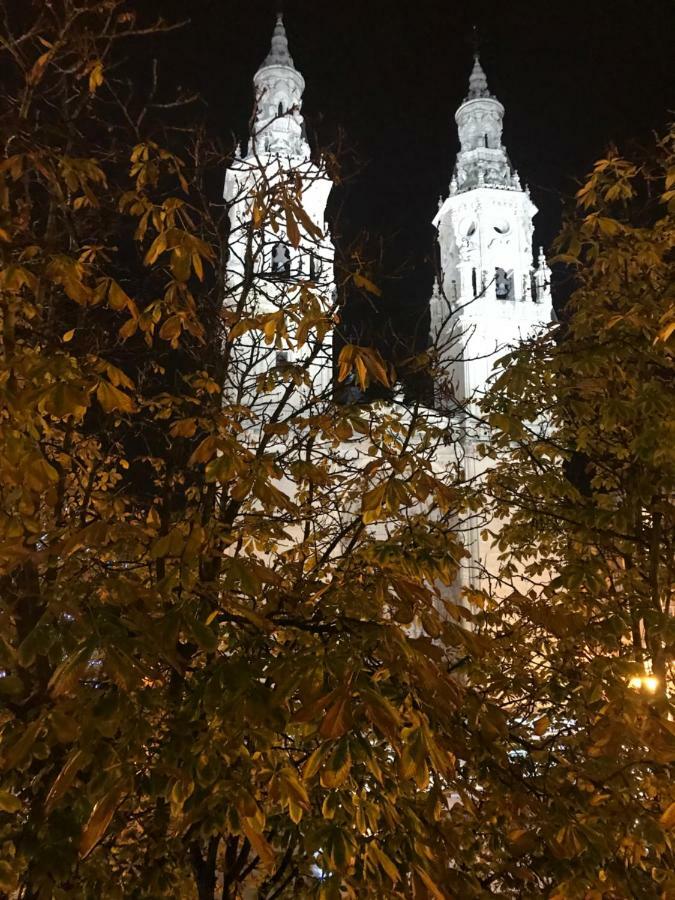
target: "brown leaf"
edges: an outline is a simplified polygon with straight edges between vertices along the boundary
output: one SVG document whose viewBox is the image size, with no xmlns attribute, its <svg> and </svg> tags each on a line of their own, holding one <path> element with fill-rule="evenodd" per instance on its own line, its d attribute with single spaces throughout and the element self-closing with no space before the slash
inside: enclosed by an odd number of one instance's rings
<svg viewBox="0 0 675 900">
<path fill-rule="evenodd" d="M 337 695 L 332 705 L 327 709 L 325 717 L 320 727 L 320 732 L 321 736 L 327 739 L 334 739 L 343 735 L 351 726 L 351 713 L 350 702 L 351 698 L 348 690 L 344 689 L 337 692 Z"/>
<path fill-rule="evenodd" d="M 285 208 L 286 216 L 286 229 L 289 240 L 294 248 L 298 247 L 301 239 L 299 229 L 295 218 L 290 208 L 290 205 L 286 204 Z"/>
</svg>

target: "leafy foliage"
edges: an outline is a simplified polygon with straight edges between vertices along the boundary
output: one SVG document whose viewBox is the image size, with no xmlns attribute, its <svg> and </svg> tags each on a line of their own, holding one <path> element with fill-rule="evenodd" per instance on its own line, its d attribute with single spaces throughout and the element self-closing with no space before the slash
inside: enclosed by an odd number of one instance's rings
<svg viewBox="0 0 675 900">
<path fill-rule="evenodd" d="M 492 669 L 480 673 L 488 693 L 501 701 L 509 736 L 509 766 L 522 780 L 508 813 L 499 819 L 508 838 L 509 874 L 493 873 L 493 885 L 520 884 L 525 894 L 549 889 L 555 897 L 668 897 L 675 891 L 672 829 L 675 792 L 672 775 L 675 747 L 673 696 L 673 490 L 675 486 L 674 375 L 671 322 L 674 312 L 674 222 L 675 133 L 661 139 L 651 159 L 632 163 L 614 152 L 599 162 L 577 196 L 578 212 L 560 237 L 561 258 L 576 269 L 577 285 L 562 323 L 514 352 L 488 403 L 496 464 L 487 481 L 497 516 L 507 521 L 498 538 L 507 597 L 484 613 L 485 627 L 499 638 Z"/>
<path fill-rule="evenodd" d="M 127 42 L 167 26 L 139 24 L 125 4 L 60 1 L 41 7 L 20 32 L 6 26 L 2 45 L 12 80 L 4 94 L 3 138 L 11 153 L 0 167 L 2 204 L 2 342 L 0 443 L 1 675 L 0 888 L 23 897 L 233 897 L 255 888 L 260 896 L 406 896 L 440 895 L 445 863 L 442 819 L 455 773 L 454 725 L 463 690 L 451 675 L 451 648 L 472 639 L 461 623 L 447 618 L 441 587 L 453 581 L 462 549 L 448 526 L 459 505 L 452 472 L 438 474 L 431 463 L 444 432 L 423 411 L 335 406 L 311 379 L 313 355 L 337 320 L 335 306 L 312 281 L 265 284 L 254 256 L 260 235 L 284 222 L 294 245 L 321 237 L 293 183 L 262 182 L 247 225 L 248 253 L 243 270 L 229 266 L 227 211 L 210 201 L 213 171 L 221 177 L 226 161 L 202 134 L 158 129 L 152 108 L 181 110 L 180 102 L 134 92 L 124 66 Z M 340 361 L 345 374 L 388 381 L 392 376 L 376 353 L 347 346 Z M 261 365 L 260 357 L 284 347 L 296 354 L 287 367 Z M 360 270 L 352 276 L 369 292 L 378 290 Z"/>
</svg>

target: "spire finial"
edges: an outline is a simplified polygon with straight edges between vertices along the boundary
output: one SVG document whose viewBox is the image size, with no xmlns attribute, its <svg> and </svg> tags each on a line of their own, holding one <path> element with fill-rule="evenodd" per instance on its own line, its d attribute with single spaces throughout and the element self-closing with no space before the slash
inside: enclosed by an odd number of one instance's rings
<svg viewBox="0 0 675 900">
<path fill-rule="evenodd" d="M 490 97 L 491 95 L 488 89 L 487 79 L 484 71 L 481 65 L 478 50 L 474 51 L 474 62 L 472 71 L 469 80 L 469 91 L 466 99 L 473 99 L 483 97 Z"/>
<path fill-rule="evenodd" d="M 270 51 L 264 61 L 262 66 L 277 65 L 282 65 L 294 68 L 294 63 L 289 51 L 288 40 L 283 19 L 283 11 L 280 3 L 277 8 L 275 26 L 273 32 Z"/>
</svg>

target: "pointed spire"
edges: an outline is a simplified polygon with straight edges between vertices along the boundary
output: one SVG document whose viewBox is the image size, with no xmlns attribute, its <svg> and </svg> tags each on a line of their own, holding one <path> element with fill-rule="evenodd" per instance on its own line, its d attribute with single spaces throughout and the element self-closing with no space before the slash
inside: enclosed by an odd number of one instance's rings
<svg viewBox="0 0 675 900">
<path fill-rule="evenodd" d="M 491 97 L 488 87 L 486 76 L 480 62 L 479 53 L 474 53 L 474 65 L 469 80 L 469 88 L 467 100 L 483 97 Z"/>
<path fill-rule="evenodd" d="M 278 12 L 276 18 L 276 23 L 273 32 L 270 51 L 262 64 L 261 68 L 274 65 L 280 65 L 294 68 L 294 63 L 289 51 L 288 40 L 283 20 L 283 14 Z"/>
</svg>

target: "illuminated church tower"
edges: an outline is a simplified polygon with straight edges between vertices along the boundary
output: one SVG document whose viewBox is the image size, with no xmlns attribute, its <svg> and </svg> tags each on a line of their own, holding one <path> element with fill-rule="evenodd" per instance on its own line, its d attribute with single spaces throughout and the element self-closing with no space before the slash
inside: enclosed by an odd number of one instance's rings
<svg viewBox="0 0 675 900">
<path fill-rule="evenodd" d="M 480 398 L 492 373 L 495 360 L 510 345 L 517 343 L 537 324 L 549 320 L 550 302 L 549 270 L 541 250 L 535 267 L 532 250 L 533 218 L 537 210 L 512 166 L 502 142 L 503 106 L 489 91 L 486 76 L 476 55 L 467 96 L 455 114 L 461 144 L 447 197 L 432 222 L 437 230 L 440 255 L 441 285 L 436 284 L 431 305 L 431 343 L 441 348 L 447 367 L 448 383 L 437 385 L 436 405 L 451 411 L 455 401 L 461 405 Z"/>
<path fill-rule="evenodd" d="M 439 411 L 455 416 L 462 446 L 464 477 L 471 482 L 485 470 L 487 463 L 476 450 L 478 444 L 489 440 L 489 429 L 480 422 L 479 402 L 495 373 L 494 363 L 536 327 L 551 320 L 550 272 L 541 248 L 535 265 L 532 248 L 533 218 L 537 210 L 511 164 L 502 142 L 504 107 L 488 90 L 486 76 L 476 55 L 470 77 L 468 94 L 455 115 L 461 144 L 446 200 L 442 201 L 433 223 L 437 230 L 440 261 L 440 278 L 435 284 L 430 306 L 432 346 L 437 349 L 439 363 L 435 386 L 435 405 Z M 485 583 L 484 570 L 494 570 L 489 545 L 480 536 L 484 523 L 477 522 L 466 537 L 471 560 L 464 582 L 478 588 Z"/>
<path fill-rule="evenodd" d="M 303 386 L 302 397 L 321 397 L 329 392 L 332 376 L 332 329 L 323 334 L 334 303 L 333 245 L 324 220 L 325 209 L 332 183 L 324 168 L 312 160 L 301 109 L 305 83 L 290 54 L 283 18 L 278 14 L 269 53 L 254 76 L 255 108 L 251 133 L 246 153 L 238 152 L 226 174 L 224 196 L 229 208 L 230 230 L 227 281 L 230 308 L 247 317 L 283 313 L 288 337 L 279 337 L 269 344 L 262 339 L 260 331 L 247 332 L 236 340 L 233 349 L 239 396 L 260 415 L 280 398 L 290 377 Z M 295 346 L 296 325 L 305 314 L 311 296 L 319 329 L 311 331 L 318 339 L 300 349 Z M 327 317 L 320 323 L 322 312 Z"/>
</svg>

